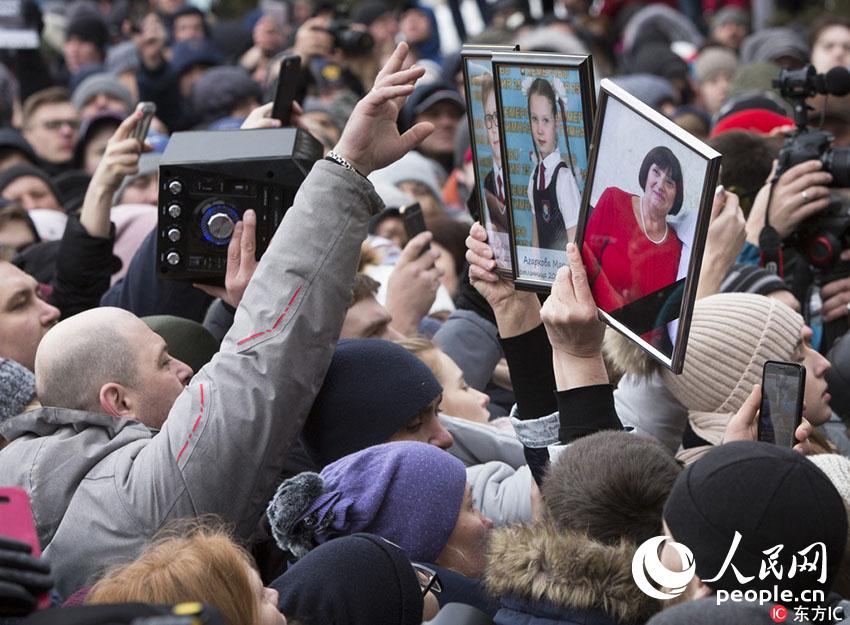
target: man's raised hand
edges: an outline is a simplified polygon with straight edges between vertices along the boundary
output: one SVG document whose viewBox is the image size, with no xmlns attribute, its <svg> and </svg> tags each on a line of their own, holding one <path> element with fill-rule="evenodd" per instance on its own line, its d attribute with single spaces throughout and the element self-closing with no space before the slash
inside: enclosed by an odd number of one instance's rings
<svg viewBox="0 0 850 625">
<path fill-rule="evenodd" d="M 334 151 L 349 162 L 355 169 L 365 176 L 394 162 L 419 144 L 435 129 L 430 122 L 418 123 L 403 134 L 398 133 L 397 118 L 406 98 L 413 92 L 415 82 L 426 73 L 423 67 L 406 67 L 409 49 L 406 43 L 400 43 L 376 79 L 373 89 L 357 104 Z"/>
</svg>

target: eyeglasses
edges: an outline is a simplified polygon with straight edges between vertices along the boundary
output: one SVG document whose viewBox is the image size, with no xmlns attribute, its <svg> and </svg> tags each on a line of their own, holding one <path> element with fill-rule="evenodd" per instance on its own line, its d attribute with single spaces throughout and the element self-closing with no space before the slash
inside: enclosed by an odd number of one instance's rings
<svg viewBox="0 0 850 625">
<path fill-rule="evenodd" d="M 496 128 L 498 128 L 498 119 L 497 115 L 493 114 L 485 114 L 485 127 L 489 130 Z"/>
<path fill-rule="evenodd" d="M 76 131 L 79 128 L 80 124 L 79 120 L 73 119 L 58 119 L 56 120 L 48 120 L 42 123 L 43 127 L 48 130 L 53 131 L 59 130 L 63 126 L 67 126 Z"/>
<path fill-rule="evenodd" d="M 423 598 L 430 590 L 438 593 L 442 592 L 442 588 L 441 583 L 436 571 L 424 565 L 416 563 L 412 563 L 412 567 L 418 576 Z"/>
</svg>

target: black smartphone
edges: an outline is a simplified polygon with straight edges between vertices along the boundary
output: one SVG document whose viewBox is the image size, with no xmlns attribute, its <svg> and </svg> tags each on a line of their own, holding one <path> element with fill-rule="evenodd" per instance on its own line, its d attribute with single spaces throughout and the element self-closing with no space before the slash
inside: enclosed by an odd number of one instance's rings
<svg viewBox="0 0 850 625">
<path fill-rule="evenodd" d="M 272 117 L 281 121 L 283 127 L 290 126 L 294 98 L 300 76 L 301 59 L 298 55 L 292 54 L 284 57 L 281 62 L 279 72 L 277 85 L 272 112 Z"/>
<path fill-rule="evenodd" d="M 152 102 L 143 101 L 137 104 L 136 111 L 142 111 L 142 117 L 134 129 L 133 133 L 133 137 L 137 139 L 143 146 L 153 118 L 156 112 L 156 105 Z"/>
<path fill-rule="evenodd" d="M 420 233 L 427 230 L 420 204 L 416 203 L 400 207 L 399 212 L 402 217 L 405 227 L 406 234 L 409 241 Z M 423 254 L 431 248 L 429 243 L 423 249 Z"/>
<path fill-rule="evenodd" d="M 802 419 L 805 382 L 805 368 L 799 364 L 779 361 L 767 361 L 764 366 L 762 380 L 762 398 L 758 422 L 758 440 L 790 448 L 796 444 L 795 432 Z"/>
</svg>

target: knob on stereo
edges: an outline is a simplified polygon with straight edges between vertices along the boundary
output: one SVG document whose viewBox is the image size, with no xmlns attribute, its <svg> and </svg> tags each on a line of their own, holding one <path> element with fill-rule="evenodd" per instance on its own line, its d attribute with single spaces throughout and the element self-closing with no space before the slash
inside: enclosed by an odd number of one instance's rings
<svg viewBox="0 0 850 625">
<path fill-rule="evenodd" d="M 181 238 L 181 231 L 177 228 L 172 228 L 168 230 L 167 235 L 168 239 L 173 242 L 178 242 Z"/>
<path fill-rule="evenodd" d="M 227 246 L 235 229 L 235 225 L 239 219 L 239 214 L 233 206 L 216 198 L 212 199 L 199 207 L 201 232 L 204 239 L 213 245 L 220 247 Z"/>
<path fill-rule="evenodd" d="M 176 204 L 172 204 L 167 208 L 168 213 L 171 217 L 176 219 L 181 215 L 182 211 L 180 205 Z"/>
<path fill-rule="evenodd" d="M 222 240 L 230 238 L 234 230 L 235 225 L 230 216 L 224 213 L 214 213 L 209 219 L 207 225 L 209 232 L 215 239 Z"/>
<path fill-rule="evenodd" d="M 167 263 L 172 266 L 175 266 L 180 263 L 181 258 L 179 253 L 175 251 L 171 251 L 167 253 L 166 259 Z"/>
<path fill-rule="evenodd" d="M 182 183 L 178 180 L 173 180 L 168 184 L 168 188 L 169 192 L 173 195 L 177 195 L 181 193 L 183 189 Z"/>
</svg>

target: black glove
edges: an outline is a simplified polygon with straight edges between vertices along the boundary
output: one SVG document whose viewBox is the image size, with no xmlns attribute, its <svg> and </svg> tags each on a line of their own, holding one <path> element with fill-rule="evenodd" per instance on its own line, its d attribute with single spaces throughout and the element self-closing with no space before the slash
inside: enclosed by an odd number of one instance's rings
<svg viewBox="0 0 850 625">
<path fill-rule="evenodd" d="M 40 558 L 31 555 L 32 550 L 30 545 L 0 535 L 0 616 L 28 614 L 36 609 L 39 596 L 53 588 L 54 584 L 49 564 Z"/>
</svg>

